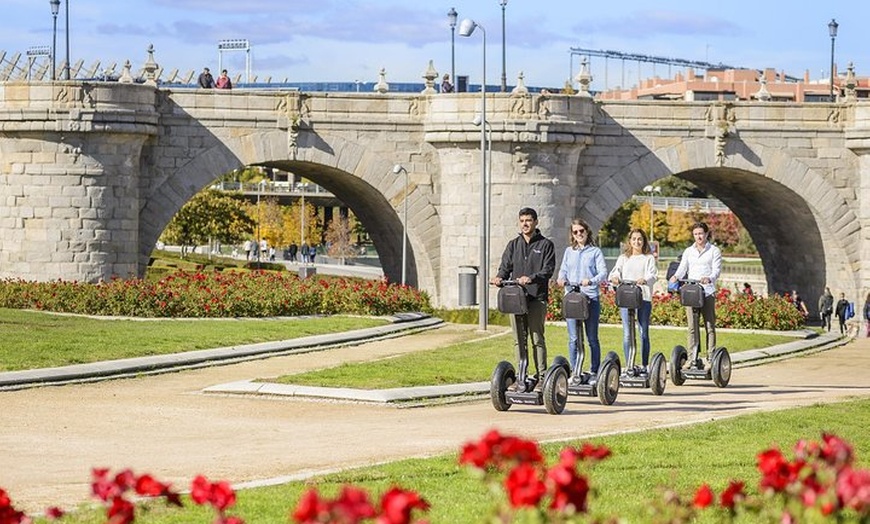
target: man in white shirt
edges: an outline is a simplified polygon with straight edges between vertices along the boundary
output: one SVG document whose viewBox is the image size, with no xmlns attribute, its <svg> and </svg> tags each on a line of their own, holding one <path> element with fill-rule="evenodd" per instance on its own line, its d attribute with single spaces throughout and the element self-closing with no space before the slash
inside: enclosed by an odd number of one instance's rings
<svg viewBox="0 0 870 524">
<path fill-rule="evenodd" d="M 707 337 L 707 353 L 716 347 L 715 321 L 716 283 L 721 271 L 721 251 L 709 241 L 709 227 L 704 222 L 697 222 L 692 227 L 693 245 L 686 248 L 681 258 L 680 264 L 670 281 L 674 283 L 681 279 L 686 278 L 700 282 L 703 286 L 705 298 L 701 312 L 704 320 Z M 688 348 L 691 355 L 700 342 L 699 326 L 694 317 L 693 308 L 687 306 L 688 332 Z"/>
</svg>

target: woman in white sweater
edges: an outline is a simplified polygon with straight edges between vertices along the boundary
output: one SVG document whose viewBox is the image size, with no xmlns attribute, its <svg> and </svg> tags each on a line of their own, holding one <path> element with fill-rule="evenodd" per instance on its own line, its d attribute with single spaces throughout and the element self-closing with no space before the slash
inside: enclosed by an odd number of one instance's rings
<svg viewBox="0 0 870 524">
<path fill-rule="evenodd" d="M 642 367 L 647 368 L 649 361 L 650 348 L 649 329 L 652 305 L 652 287 L 657 278 L 657 269 L 655 257 L 651 253 L 650 245 L 646 235 L 643 230 L 636 228 L 630 231 L 623 253 L 619 256 L 613 269 L 609 275 L 609 279 L 615 286 L 624 281 L 634 281 L 641 287 L 643 295 L 642 305 L 637 311 L 636 316 L 641 336 L 641 351 Z M 620 312 L 624 329 L 623 338 L 623 347 L 627 367 L 633 364 L 629 361 L 630 329 L 628 318 L 628 310 L 620 307 Z"/>
</svg>

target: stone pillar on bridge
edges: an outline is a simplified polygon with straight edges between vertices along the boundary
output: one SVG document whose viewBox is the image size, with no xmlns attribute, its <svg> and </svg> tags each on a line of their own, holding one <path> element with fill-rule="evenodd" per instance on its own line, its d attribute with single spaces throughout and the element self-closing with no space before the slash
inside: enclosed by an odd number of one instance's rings
<svg viewBox="0 0 870 524">
<path fill-rule="evenodd" d="M 0 202 L 0 277 L 42 281 L 56 279 L 90 281 L 137 275 L 140 152 L 146 139 L 156 133 L 155 87 L 71 82 L 47 83 L 5 83 L 0 87 Z"/>
</svg>

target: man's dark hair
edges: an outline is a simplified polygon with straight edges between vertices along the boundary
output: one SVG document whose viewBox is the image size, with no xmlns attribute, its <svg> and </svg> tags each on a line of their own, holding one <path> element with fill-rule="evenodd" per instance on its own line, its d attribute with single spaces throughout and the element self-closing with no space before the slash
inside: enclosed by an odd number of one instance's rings
<svg viewBox="0 0 870 524">
<path fill-rule="evenodd" d="M 694 231 L 694 230 L 699 228 L 703 229 L 705 233 L 709 233 L 709 228 L 707 224 L 703 222 L 696 222 L 691 226 L 690 231 Z"/>
<path fill-rule="evenodd" d="M 530 216 L 534 219 L 532 220 L 537 220 L 538 218 L 537 212 L 532 208 L 528 207 L 525 207 L 521 208 L 518 214 L 519 217 L 526 216 Z"/>
</svg>

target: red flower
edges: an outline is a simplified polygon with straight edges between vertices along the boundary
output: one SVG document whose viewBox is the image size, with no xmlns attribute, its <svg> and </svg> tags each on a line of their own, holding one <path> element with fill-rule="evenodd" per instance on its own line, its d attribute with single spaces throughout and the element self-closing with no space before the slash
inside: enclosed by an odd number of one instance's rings
<svg viewBox="0 0 870 524">
<path fill-rule="evenodd" d="M 797 478 L 797 474 L 806 463 L 802 460 L 797 460 L 793 463 L 789 463 L 778 449 L 769 449 L 757 455 L 757 467 L 762 474 L 762 478 L 760 482 L 760 486 L 770 488 L 777 492 L 781 492 L 792 482 Z"/>
<path fill-rule="evenodd" d="M 291 517 L 299 524 L 311 523 L 318 522 L 320 514 L 328 514 L 329 508 L 325 501 L 321 499 L 316 489 L 310 489 L 303 494 L 298 502 Z"/>
<path fill-rule="evenodd" d="M 222 481 L 214 483 L 209 482 L 203 475 L 199 475 L 193 479 L 191 486 L 191 499 L 198 505 L 211 504 L 218 512 L 223 513 L 229 507 L 235 504 L 236 500 L 236 496 L 234 491 L 228 482 Z"/>
<path fill-rule="evenodd" d="M 65 513 L 61 508 L 52 506 L 48 508 L 45 513 L 46 517 L 50 520 L 58 519 L 64 517 Z"/>
<path fill-rule="evenodd" d="M 570 508 L 575 512 L 580 513 L 587 511 L 587 498 L 589 490 L 589 485 L 586 477 L 577 474 L 573 464 L 569 465 L 562 461 L 547 472 L 547 479 L 552 495 L 552 500 L 550 504 L 550 508 L 564 511 Z M 566 455 L 563 449 L 562 457 Z"/>
<path fill-rule="evenodd" d="M 836 487 L 836 493 L 843 507 L 851 508 L 860 513 L 865 515 L 870 514 L 870 470 L 854 470 L 849 467 L 841 471 L 837 478 Z"/>
<path fill-rule="evenodd" d="M 414 509 L 418 509 L 422 511 L 427 511 L 431 505 L 416 492 L 401 489 L 397 487 L 393 487 L 382 496 L 380 503 L 381 512 L 377 519 L 377 524 L 410 524 L 411 514 Z"/>
<path fill-rule="evenodd" d="M 113 498 L 120 495 L 122 491 L 114 481 L 108 479 L 109 468 L 92 468 L 92 482 L 91 486 L 93 495 L 103 501 L 108 501 Z"/>
<path fill-rule="evenodd" d="M 357 523 L 364 519 L 373 517 L 375 514 L 374 508 L 369 501 L 368 496 L 365 490 L 347 485 L 342 488 L 339 495 L 330 505 L 330 514 L 334 517 L 336 522 Z"/>
<path fill-rule="evenodd" d="M 133 504 L 122 497 L 119 496 L 112 499 L 112 505 L 107 510 L 107 516 L 109 517 L 108 524 L 126 524 L 134 522 L 134 508 Z"/>
<path fill-rule="evenodd" d="M 745 498 L 745 494 L 744 489 L 745 483 L 741 481 L 732 480 L 724 491 L 720 494 L 720 504 L 723 508 L 732 509 L 734 508 L 736 502 L 738 502 Z"/>
<path fill-rule="evenodd" d="M 0 488 L 0 524 L 28 524 L 31 519 L 22 512 L 15 510 L 9 497 L 6 491 Z"/>
<path fill-rule="evenodd" d="M 821 447 L 820 454 L 821 458 L 834 467 L 839 470 L 846 466 L 851 464 L 853 460 L 853 450 L 850 445 L 840 438 L 832 434 L 825 433 L 822 437 L 823 442 Z"/>
<path fill-rule="evenodd" d="M 693 504 L 696 508 L 702 509 L 707 507 L 714 502 L 715 496 L 709 486 L 705 483 L 697 490 L 694 497 Z"/>
<path fill-rule="evenodd" d="M 501 467 L 507 464 L 531 462 L 532 463 L 539 463 L 543 461 L 543 457 L 536 442 L 510 436 L 503 436 L 496 430 L 491 430 L 484 435 L 479 442 L 466 443 L 463 447 L 459 460 L 459 464 L 469 464 L 482 469 L 490 466 Z"/>
<path fill-rule="evenodd" d="M 536 507 L 546 492 L 546 487 L 539 477 L 538 469 L 533 465 L 526 463 L 521 463 L 512 469 L 505 480 L 505 485 L 509 498 L 511 506 L 517 508 L 526 506 L 531 507 Z"/>
</svg>

